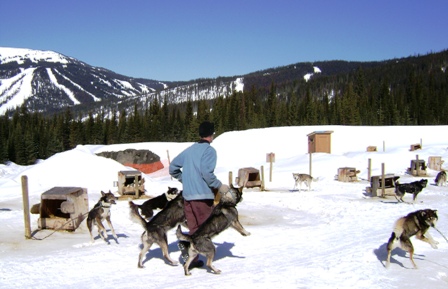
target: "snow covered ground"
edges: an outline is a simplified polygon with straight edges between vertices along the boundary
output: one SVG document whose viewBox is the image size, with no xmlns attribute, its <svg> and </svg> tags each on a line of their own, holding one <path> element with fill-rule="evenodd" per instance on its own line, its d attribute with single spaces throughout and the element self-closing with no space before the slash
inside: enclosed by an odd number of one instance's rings
<svg viewBox="0 0 448 289">
<path fill-rule="evenodd" d="M 98 201 L 101 190 L 116 192 L 113 182 L 117 180 L 117 171 L 129 169 L 112 160 L 96 156 L 94 153 L 132 148 L 148 149 L 159 155 L 166 167 L 168 160 L 168 152 L 171 159 L 192 143 L 139 143 L 102 146 L 85 145 L 53 156 L 32 166 L 0 165 L 0 288 L 224 288 L 246 287 L 255 288 L 448 288 L 448 243 L 434 228 L 428 231 L 440 243 L 436 251 L 428 244 L 412 238 L 415 249 L 415 260 L 419 268 L 413 269 L 408 254 L 400 249 L 394 249 L 390 268 L 385 270 L 386 244 L 396 219 L 418 209 L 437 209 L 439 216 L 438 229 L 448 237 L 448 187 L 435 186 L 434 181 L 437 171 L 427 169 L 428 185 L 413 204 L 411 195 L 404 196 L 406 203 L 398 203 L 394 197 L 372 197 L 364 190 L 371 185 L 367 180 L 367 160 L 371 159 L 372 175 L 380 175 L 383 162 L 386 172 L 400 177 L 400 183 L 421 179 L 405 173 L 416 155 L 428 164 L 428 156 L 441 156 L 443 161 L 448 159 L 447 126 L 381 127 L 304 126 L 274 128 L 229 132 L 218 136 L 212 144 L 218 151 L 218 163 L 215 173 L 227 184 L 229 172 L 236 176 L 240 167 L 264 168 L 266 192 L 255 188 L 244 189 L 243 202 L 238 205 L 241 223 L 252 235 L 245 238 L 231 228 L 214 238 L 217 252 L 213 265 L 222 270 L 221 276 L 212 274 L 205 268 L 193 269 L 190 277 L 184 276 L 182 266 L 169 266 L 163 258 L 160 248 L 155 244 L 147 254 L 143 269 L 137 268 L 142 227 L 129 219 L 128 201 L 120 201 L 112 209 L 112 221 L 119 238 L 117 244 L 110 235 L 110 245 L 97 238 L 92 245 L 85 222 L 74 232 L 46 230 L 37 231 L 38 214 L 31 215 L 33 238 L 28 240 L 25 235 L 21 188 L 21 175 L 27 175 L 29 183 L 30 204 L 39 203 L 41 194 L 54 186 L 74 186 L 88 188 L 89 209 Z M 291 191 L 294 185 L 292 172 L 309 173 L 308 133 L 332 129 L 332 152 L 312 154 L 312 175 L 319 180 L 313 183 L 311 190 Z M 181 184 L 171 179 L 166 168 L 145 176 L 147 195 L 154 196 L 161 194 L 170 186 L 181 188 Z M 347 183 L 336 181 L 335 177 L 340 167 L 353 167 L 361 171 L 358 175 L 359 181 Z M 168 235 L 169 248 L 172 258 L 181 259 L 173 229 Z M 266 153 L 276 153 L 270 181 L 270 165 L 266 161 Z M 422 150 L 410 151 L 410 144 L 422 143 Z M 367 146 L 377 146 L 378 152 L 366 152 Z"/>
</svg>

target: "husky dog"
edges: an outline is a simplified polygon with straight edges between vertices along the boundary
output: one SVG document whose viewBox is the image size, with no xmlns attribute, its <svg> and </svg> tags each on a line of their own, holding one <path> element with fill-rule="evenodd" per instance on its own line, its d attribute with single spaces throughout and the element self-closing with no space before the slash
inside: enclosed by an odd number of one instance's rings
<svg viewBox="0 0 448 289">
<path fill-rule="evenodd" d="M 87 224 L 90 234 L 92 243 L 94 242 L 94 238 L 92 233 L 93 225 L 96 225 L 98 228 L 98 233 L 103 240 L 109 243 L 107 240 L 108 236 L 107 237 L 107 232 L 105 228 L 102 223 L 103 220 L 106 220 L 111 230 L 116 242 L 118 243 L 117 239 L 118 239 L 111 222 L 111 213 L 110 211 L 111 205 L 116 204 L 116 198 L 111 192 L 105 193 L 101 190 L 101 197 L 95 206 L 89 211 L 87 219 Z"/>
<path fill-rule="evenodd" d="M 447 175 L 445 171 L 440 171 L 437 175 L 435 179 L 435 182 L 437 186 L 446 186 L 447 180 Z"/>
<path fill-rule="evenodd" d="M 176 198 L 170 202 L 148 222 L 139 214 L 138 206 L 131 201 L 129 201 L 130 211 L 131 218 L 142 225 L 145 230 L 141 237 L 142 244 L 143 246 L 138 258 L 138 268 L 143 268 L 143 258 L 145 254 L 151 247 L 154 243 L 158 244 L 162 251 L 164 258 L 172 265 L 178 265 L 178 262 L 172 259 L 169 254 L 167 236 L 167 231 L 175 227 L 177 224 L 186 222 L 184 211 L 184 199 L 181 192 L 179 192 Z"/>
<path fill-rule="evenodd" d="M 395 196 L 398 201 L 404 202 L 403 198 L 406 192 L 407 193 L 413 194 L 413 201 L 415 201 L 417 197 L 418 194 L 427 186 L 428 180 L 426 179 L 421 179 L 421 180 L 408 183 L 400 184 L 397 180 L 395 183 Z"/>
<path fill-rule="evenodd" d="M 167 204 L 167 203 L 175 198 L 179 192 L 178 188 L 174 188 L 168 187 L 168 189 L 165 193 L 153 198 L 146 201 L 140 205 L 136 204 L 141 211 L 141 214 L 145 219 L 149 219 L 154 215 L 153 210 L 156 209 L 163 209 Z"/>
<path fill-rule="evenodd" d="M 395 222 L 395 227 L 387 244 L 387 255 L 386 268 L 388 268 L 390 264 L 391 251 L 398 246 L 410 253 L 410 259 L 415 269 L 418 268 L 417 267 L 413 259 L 414 249 L 412 244 L 409 238 L 415 235 L 417 239 L 421 240 L 430 244 L 436 250 L 438 242 L 431 237 L 427 231 L 431 227 L 435 227 L 438 218 L 437 214 L 437 210 L 427 209 L 420 210 L 410 213 L 406 216 L 400 218 Z"/>
<path fill-rule="evenodd" d="M 231 186 L 229 192 L 222 194 L 219 203 L 213 209 L 212 213 L 204 223 L 191 235 L 182 232 L 180 226 L 178 226 L 176 233 L 177 238 L 182 242 L 189 242 L 189 243 L 184 270 L 185 275 L 191 275 L 190 271 L 190 264 L 199 253 L 207 258 L 206 264 L 215 274 L 219 274 L 222 272 L 212 265 L 216 250 L 211 239 L 231 226 L 244 236 L 250 236 L 249 232 L 245 230 L 239 221 L 236 206 L 242 199 L 242 187 L 237 189 Z"/>
<path fill-rule="evenodd" d="M 300 187 L 300 191 L 301 189 L 302 182 L 303 183 L 305 183 L 308 188 L 308 192 L 311 188 L 311 182 L 316 180 L 311 176 L 308 174 L 292 173 L 294 174 L 292 174 L 295 181 L 295 184 L 293 190 L 295 190 L 298 184 Z"/>
</svg>

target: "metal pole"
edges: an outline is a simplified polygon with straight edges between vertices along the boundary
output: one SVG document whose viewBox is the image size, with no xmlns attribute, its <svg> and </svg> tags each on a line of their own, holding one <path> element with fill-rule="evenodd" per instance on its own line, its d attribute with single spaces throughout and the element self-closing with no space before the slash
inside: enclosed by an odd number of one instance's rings
<svg viewBox="0 0 448 289">
<path fill-rule="evenodd" d="M 25 238 L 30 239 L 31 237 L 30 215 L 29 203 L 28 184 L 28 179 L 25 175 L 21 177 L 22 187 L 23 206 L 24 212 L 25 233 Z"/>
</svg>

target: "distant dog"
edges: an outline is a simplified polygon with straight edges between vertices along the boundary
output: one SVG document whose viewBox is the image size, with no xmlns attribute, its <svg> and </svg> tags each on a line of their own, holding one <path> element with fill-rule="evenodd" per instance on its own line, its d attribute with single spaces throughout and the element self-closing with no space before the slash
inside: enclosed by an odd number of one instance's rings
<svg viewBox="0 0 448 289">
<path fill-rule="evenodd" d="M 413 195 L 413 201 L 415 201 L 417 197 L 418 194 L 427 186 L 428 180 L 426 179 L 421 179 L 421 180 L 408 183 L 401 184 L 397 181 L 395 181 L 395 196 L 398 201 L 404 202 L 403 199 L 405 193 L 409 193 Z"/>
<path fill-rule="evenodd" d="M 393 249 L 399 246 L 404 250 L 410 253 L 410 259 L 414 267 L 417 268 L 417 267 L 413 259 L 414 249 L 412 244 L 409 238 L 415 235 L 417 239 L 421 240 L 430 244 L 436 250 L 438 242 L 433 239 L 432 238 L 427 231 L 430 227 L 434 227 L 438 219 L 437 210 L 426 209 L 424 210 L 420 210 L 410 213 L 406 216 L 402 217 L 396 221 L 394 230 L 387 244 L 387 253 L 386 268 L 389 268 L 391 253 Z"/>
<path fill-rule="evenodd" d="M 153 198 L 146 201 L 140 205 L 137 205 L 141 211 L 141 215 L 146 219 L 150 219 L 154 215 L 153 210 L 158 209 L 162 209 L 167 205 L 169 201 L 173 200 L 177 195 L 180 191 L 176 188 L 174 188 L 168 187 L 168 189 L 165 193 Z"/>
<path fill-rule="evenodd" d="M 308 174 L 292 173 L 295 183 L 293 190 L 295 190 L 298 184 L 300 187 L 300 191 L 302 183 L 305 183 L 308 188 L 308 192 L 311 188 L 311 182 L 316 180 L 311 176 Z"/>
<path fill-rule="evenodd" d="M 111 192 L 105 193 L 101 190 L 101 195 L 102 195 L 97 204 L 89 211 L 87 219 L 87 224 L 90 234 L 92 243 L 94 242 L 94 238 L 92 233 L 93 225 L 96 225 L 98 228 L 98 233 L 103 240 L 107 242 L 107 232 L 105 228 L 102 223 L 103 220 L 106 220 L 109 226 L 116 241 L 116 243 L 118 238 L 112 225 L 110 217 L 112 216 L 110 211 L 111 205 L 116 204 L 116 198 Z"/>
<path fill-rule="evenodd" d="M 437 175 L 435 179 L 435 182 L 437 186 L 446 186 L 447 180 L 447 175 L 445 171 L 440 171 Z"/>
<path fill-rule="evenodd" d="M 130 211 L 131 218 L 141 224 L 145 230 L 141 236 L 141 240 L 143 246 L 138 258 L 138 268 L 143 268 L 143 258 L 145 254 L 151 247 L 154 243 L 158 244 L 162 251 L 164 258 L 172 265 L 178 265 L 178 262 L 172 259 L 169 254 L 167 236 L 167 231 L 175 227 L 177 224 L 186 222 L 184 211 L 184 199 L 181 192 L 179 192 L 176 198 L 170 202 L 148 222 L 139 214 L 138 206 L 131 201 L 129 201 Z"/>
<path fill-rule="evenodd" d="M 214 207 L 212 212 L 208 219 L 191 235 L 183 233 L 180 226 L 177 227 L 176 235 L 179 240 L 189 242 L 187 259 L 184 265 L 184 272 L 186 276 L 191 275 L 189 269 L 191 263 L 199 253 L 207 258 L 206 264 L 215 274 L 219 274 L 222 272 L 212 265 L 216 250 L 211 239 L 231 226 L 244 236 L 250 236 L 249 232 L 245 230 L 239 221 L 236 206 L 242 199 L 242 187 L 237 189 L 231 186 L 230 191 L 222 195 L 217 206 Z"/>
</svg>

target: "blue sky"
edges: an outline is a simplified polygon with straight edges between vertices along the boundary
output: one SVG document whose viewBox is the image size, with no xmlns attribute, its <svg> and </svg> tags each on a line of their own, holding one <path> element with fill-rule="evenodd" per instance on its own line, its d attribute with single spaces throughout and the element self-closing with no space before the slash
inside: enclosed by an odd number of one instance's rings
<svg viewBox="0 0 448 289">
<path fill-rule="evenodd" d="M 373 61 L 404 57 L 448 49 L 447 23 L 448 19 L 448 0 L 417 1 L 413 0 L 346 0 L 278 0 L 274 1 L 252 0 L 227 0 L 223 1 L 203 0 L 154 1 L 150 0 L 38 0 L 0 0 L 1 23 L 0 28 L 0 46 L 46 50 L 50 50 L 73 57 L 92 65 L 106 68 L 127 76 L 169 81 L 212 77 L 241 75 L 259 70 L 301 62 L 328 60 Z"/>
</svg>

